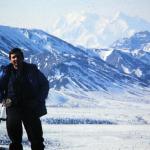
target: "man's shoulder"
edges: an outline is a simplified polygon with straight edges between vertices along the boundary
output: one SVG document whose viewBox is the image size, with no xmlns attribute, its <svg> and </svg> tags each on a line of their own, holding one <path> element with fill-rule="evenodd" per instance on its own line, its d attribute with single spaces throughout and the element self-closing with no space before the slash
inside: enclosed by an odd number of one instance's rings
<svg viewBox="0 0 150 150">
<path fill-rule="evenodd" d="M 37 68 L 36 64 L 24 62 L 25 69 L 26 68 L 35 70 L 34 69 L 38 70 L 37 69 Z"/>
<path fill-rule="evenodd" d="M 13 64 L 8 64 L 4 66 L 3 64 L 0 68 L 1 71 L 7 73 L 11 71 L 12 65 Z"/>
<path fill-rule="evenodd" d="M 11 72 L 11 64 L 7 64 L 9 65 L 1 66 L 0 69 L 0 79 L 8 78 Z"/>
</svg>

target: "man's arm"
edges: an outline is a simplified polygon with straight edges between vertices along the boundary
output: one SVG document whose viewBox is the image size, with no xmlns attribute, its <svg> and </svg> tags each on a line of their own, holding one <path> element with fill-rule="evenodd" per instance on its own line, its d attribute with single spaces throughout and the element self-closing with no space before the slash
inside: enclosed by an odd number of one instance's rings
<svg viewBox="0 0 150 150">
<path fill-rule="evenodd" d="M 4 83 L 4 74 L 5 76 L 4 70 L 0 70 L 0 102 L 1 104 L 5 96 L 5 93 L 4 86 L 5 88 Z"/>
<path fill-rule="evenodd" d="M 43 73 L 39 70 L 37 70 L 39 83 L 40 91 L 39 92 L 38 99 L 43 103 L 45 103 L 45 99 L 47 98 L 49 89 L 49 83 L 47 79 Z"/>
<path fill-rule="evenodd" d="M 0 73 L 0 104 L 3 100 L 4 99 L 6 98 L 7 90 L 7 89 L 9 77 L 10 72 L 9 74 L 9 69 L 10 65 L 6 66 L 1 66 Z"/>
</svg>

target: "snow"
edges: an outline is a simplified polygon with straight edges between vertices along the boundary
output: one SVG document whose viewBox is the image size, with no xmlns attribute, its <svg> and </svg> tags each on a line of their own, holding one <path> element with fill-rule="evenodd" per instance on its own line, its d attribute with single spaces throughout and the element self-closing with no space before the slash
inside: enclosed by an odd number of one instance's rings
<svg viewBox="0 0 150 150">
<path fill-rule="evenodd" d="M 48 132 L 45 132 L 47 137 L 49 136 L 55 146 L 49 148 L 55 149 L 68 150 L 66 149 L 73 150 L 101 150 L 99 149 L 108 150 L 115 150 L 119 149 L 123 150 L 127 149 L 142 150 L 148 150 L 148 149 L 150 145 L 149 140 L 150 134 L 149 136 L 150 131 L 150 127 L 148 126 L 111 126 L 107 125 L 109 126 L 85 125 L 62 125 L 58 126 L 48 126 L 46 130 Z"/>
<path fill-rule="evenodd" d="M 105 61 L 106 61 L 108 56 L 112 54 L 111 53 L 114 51 L 112 50 L 114 49 L 110 48 L 107 50 L 102 50 L 99 52 L 100 58 L 104 60 Z"/>
<path fill-rule="evenodd" d="M 143 50 L 146 52 L 150 52 L 150 43 L 147 43 Z"/>
<path fill-rule="evenodd" d="M 50 94 L 47 100 L 47 104 L 48 114 L 42 117 L 41 119 L 43 127 L 46 150 L 102 150 L 149 150 L 150 144 L 150 116 L 149 112 L 150 108 L 150 100 L 148 99 L 150 91 L 150 89 L 143 88 L 145 89 L 138 89 L 139 93 L 135 92 L 136 96 L 134 98 L 134 94 L 130 95 L 127 91 L 119 95 L 114 92 L 110 95 L 106 93 L 98 91 L 83 92 L 76 89 L 72 91 L 65 89 L 60 91 L 50 90 Z M 5 122 L 1 122 L 0 127 L 0 146 L 8 147 L 9 142 L 10 142 L 6 132 Z M 30 150 L 30 144 L 24 130 L 23 139 L 24 150 Z M 129 87 L 128 92 L 132 91 Z M 137 91 L 136 87 L 134 88 L 136 92 Z"/>
<path fill-rule="evenodd" d="M 51 125 L 43 124 L 44 135 L 46 148 L 44 149 L 47 150 L 99 150 L 149 150 L 150 144 L 149 140 L 150 138 L 150 126 L 146 125 L 139 126 L 135 125 L 134 126 L 126 125 Z M 25 133 L 24 134 L 23 140 L 24 146 L 24 150 L 30 150 L 29 143 L 28 141 L 27 143 L 27 137 Z M 2 132 L 1 137 L 6 134 Z M 9 142 L 7 138 L 8 144 Z M 1 133 L 1 128 L 0 131 Z"/>
<path fill-rule="evenodd" d="M 51 53 L 52 49 L 51 51 L 52 47 L 50 43 L 48 43 L 42 48 L 44 48 L 50 51 Z"/>
<path fill-rule="evenodd" d="M 55 79 L 56 77 L 56 79 L 60 79 L 65 75 L 59 71 L 61 70 L 57 70 L 56 73 Z"/>
<path fill-rule="evenodd" d="M 126 74 L 130 74 L 131 73 L 127 67 L 125 67 L 122 63 L 121 68 L 122 66 L 123 70 Z"/>
<path fill-rule="evenodd" d="M 141 72 L 140 68 L 137 68 L 135 71 L 136 76 L 140 78 L 142 75 L 142 70 Z"/>
<path fill-rule="evenodd" d="M 127 93 L 115 96 L 115 93 L 109 96 L 98 92 L 93 92 L 83 93 L 79 94 L 79 90 L 77 94 L 63 90 L 65 91 L 51 91 L 51 95 L 47 101 L 48 114 L 41 118 L 43 125 L 44 131 L 47 147 L 51 147 L 53 149 L 65 149 L 63 150 L 71 149 L 69 150 L 75 149 L 79 150 L 90 149 L 92 146 L 97 145 L 96 150 L 101 148 L 102 146 L 103 150 L 111 149 L 130 149 L 139 150 L 137 149 L 147 150 L 148 146 L 150 146 L 149 140 L 148 140 L 150 136 L 149 132 L 150 116 L 149 118 L 150 103 L 146 99 L 148 100 L 149 91 L 147 90 L 144 95 L 146 96 L 139 95 L 139 100 L 135 101 L 135 98 Z M 5 133 L 4 126 L 0 128 L 0 136 L 1 142 L 9 139 L 4 135 Z M 69 124 L 74 121 L 80 125 L 54 125 L 58 121 L 60 123 L 64 123 Z M 87 124 L 81 125 L 88 122 L 89 123 L 97 123 L 100 125 L 91 125 L 91 126 Z M 139 101 L 143 98 L 146 101 Z M 140 88 L 141 94 L 144 93 Z M 24 137 L 24 141 L 28 140 Z M 108 141 L 110 146 L 108 148 Z M 125 100 L 129 98 L 129 101 Z M 57 107 L 59 106 L 65 106 L 63 107 Z M 113 124 L 110 126 L 107 124 Z M 5 123 L 0 124 L 1 125 Z"/>
<path fill-rule="evenodd" d="M 7 53 L 4 51 L 0 49 L 0 53 L 1 53 L 5 56 L 9 56 L 8 53 Z"/>
<path fill-rule="evenodd" d="M 122 103 L 120 102 L 102 101 L 101 104 L 102 105 L 98 108 L 80 108 L 76 107 L 72 108 L 64 108 L 50 107 L 48 110 L 48 115 L 42 118 L 42 119 L 44 122 L 53 123 L 58 121 L 58 119 L 61 123 L 65 122 L 71 124 L 69 123 L 75 122 L 75 124 L 78 123 L 87 124 L 85 123 L 96 124 L 110 124 L 127 125 L 125 124 L 132 125 L 139 125 L 150 124 L 150 120 L 149 115 L 150 104 L 145 105 L 132 103 L 128 103 L 126 102 Z M 62 100 L 57 104 L 61 104 L 65 101 L 68 101 L 68 99 L 63 99 L 63 97 L 58 97 Z M 76 106 L 78 106 L 77 103 Z M 114 105 L 112 104 L 115 103 Z"/>
<path fill-rule="evenodd" d="M 139 54 L 140 49 L 135 49 L 131 51 L 131 54 L 134 56 L 138 56 Z"/>
<path fill-rule="evenodd" d="M 43 125 L 46 148 L 47 150 L 51 149 L 56 150 L 96 150 L 120 150 L 148 150 L 150 146 L 149 138 L 150 140 L 150 112 L 149 114 L 150 106 L 150 88 L 139 86 L 140 82 L 136 82 L 134 85 L 131 83 L 124 84 L 116 82 L 110 83 L 108 79 L 112 78 L 104 66 L 104 68 L 104 72 L 97 72 L 98 73 L 105 73 L 101 78 L 97 78 L 96 74 L 93 74 L 94 82 L 88 80 L 90 74 L 83 74 L 77 69 L 76 72 L 72 78 L 77 79 L 77 81 L 71 79 L 71 77 L 67 76 L 56 68 L 56 76 L 53 77 L 58 80 L 62 80 L 64 76 L 68 80 L 70 84 L 68 84 L 60 90 L 54 90 L 55 87 L 50 89 L 50 93 L 46 102 L 48 110 L 48 114 L 41 118 Z M 48 42 L 45 48 L 51 52 L 53 52 L 57 59 L 59 59 L 57 52 L 66 58 L 77 58 L 85 53 L 82 51 L 56 38 L 44 36 L 42 31 L 40 35 L 38 32 L 32 40 L 38 39 L 42 38 L 43 42 Z M 80 68 L 83 72 L 89 71 L 89 73 L 96 72 L 96 69 L 102 65 L 98 66 L 93 56 L 98 56 L 94 53 L 93 55 L 87 51 L 89 57 L 88 60 L 88 65 L 94 65 L 90 68 Z M 4 123 L 3 121 L 0 125 L 0 143 L 5 145 L 9 142 Z M 81 83 L 88 83 L 93 87 L 98 86 L 94 83 L 101 83 L 97 81 L 100 80 L 107 89 L 102 89 L 95 91 L 89 91 L 85 84 Z M 70 68 L 78 68 L 80 65 L 80 61 L 65 61 L 62 62 Z M 83 25 L 79 31 L 82 31 L 88 35 L 86 40 L 93 39 L 93 42 L 98 42 L 92 34 L 86 32 L 85 28 L 89 28 L 90 24 L 86 24 L 83 29 Z M 100 51 L 99 55 L 104 61 L 112 53 L 113 49 L 108 49 L 108 51 Z M 84 21 L 90 21 L 82 16 L 77 22 L 76 18 L 72 18 L 76 26 L 80 25 Z M 26 134 L 24 134 L 23 142 L 26 150 L 28 150 L 29 146 Z M 138 67 L 134 72 L 138 77 L 142 77 L 142 71 Z M 50 67 L 48 62 L 50 57 L 47 56 L 43 61 L 45 63 L 43 67 Z M 122 65 L 122 67 L 125 73 L 129 74 L 130 72 L 126 66 Z M 122 25 L 123 28 L 127 27 L 125 22 L 119 21 L 117 25 Z M 115 28 L 115 23 L 112 22 L 112 28 L 107 27 L 112 33 Z M 42 65 L 39 60 L 35 58 L 37 64 L 39 69 Z M 10 32 L 10 36 L 14 38 L 12 33 L 17 33 L 20 38 L 20 32 Z M 29 43 L 28 40 L 21 37 L 21 40 Z M 85 91 L 78 86 L 82 84 L 82 87 L 88 91 Z M 134 54 L 136 55 L 139 49 L 135 49 Z M 1 51 L 0 51 L 4 55 L 8 54 Z M 29 35 L 26 33 L 25 34 L 28 39 Z M 49 76 L 50 81 L 54 79 Z M 116 72 L 120 73 L 119 71 L 114 68 Z M 93 22 L 98 19 L 93 18 Z M 108 23 L 106 19 L 105 26 Z M 118 61 L 122 58 L 119 56 Z M 81 54 L 78 57 L 77 53 Z M 110 78 L 108 78 L 107 78 L 107 73 Z M 81 37 L 85 35 L 82 33 Z M 101 34 L 101 31 L 97 32 Z M 120 79 L 116 79 L 117 82 Z M 101 77 L 100 74 L 97 75 Z M 149 46 L 148 44 L 147 50 Z"/>
<path fill-rule="evenodd" d="M 46 30 L 51 34 L 52 34 L 66 41 L 75 45 L 80 45 L 84 47 L 91 48 L 104 48 L 108 47 L 115 41 L 119 39 L 124 37 L 128 37 L 132 36 L 135 32 L 143 31 L 145 30 L 149 31 L 150 27 L 150 23 L 137 17 L 131 16 L 129 16 L 121 12 L 117 12 L 116 14 L 112 14 L 112 18 L 105 16 L 100 16 L 99 14 L 93 13 L 92 12 L 88 13 L 85 11 L 81 11 L 83 12 L 69 12 L 71 13 L 64 15 L 66 16 L 62 16 L 55 21 L 53 25 L 49 25 Z"/>
<path fill-rule="evenodd" d="M 78 63 L 74 62 L 65 62 L 63 63 L 69 66 L 75 66 L 79 68 L 80 68 L 80 64 L 79 66 Z"/>
</svg>

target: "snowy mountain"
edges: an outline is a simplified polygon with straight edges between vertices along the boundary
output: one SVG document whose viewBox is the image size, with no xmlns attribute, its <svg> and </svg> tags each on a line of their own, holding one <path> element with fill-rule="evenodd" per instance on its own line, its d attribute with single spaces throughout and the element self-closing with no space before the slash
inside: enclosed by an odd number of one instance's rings
<svg viewBox="0 0 150 150">
<path fill-rule="evenodd" d="M 129 74 L 137 77 L 141 80 L 147 84 L 149 84 L 150 82 L 150 73 L 149 68 L 150 70 L 150 65 L 146 64 L 145 64 L 141 61 L 139 59 L 135 58 L 124 52 L 122 52 L 118 50 L 114 50 L 111 54 L 111 55 L 108 56 L 106 61 L 110 64 L 114 66 L 123 72 L 127 74 Z"/>
<path fill-rule="evenodd" d="M 131 57 L 132 60 L 136 60 L 136 64 L 135 62 L 134 64 L 138 65 L 135 67 L 131 67 L 131 71 L 129 72 L 134 72 L 134 70 L 138 70 L 137 73 L 137 77 L 138 75 L 142 77 L 143 76 L 148 79 L 149 77 L 150 71 L 149 73 L 150 65 L 150 53 L 149 49 L 150 41 L 150 32 L 146 31 L 144 32 L 140 32 L 135 34 L 130 38 L 124 38 L 115 42 L 112 46 L 113 48 L 117 49 L 122 53 L 126 53 L 124 54 L 129 56 L 127 57 Z M 130 71 L 129 67 L 132 63 L 130 63 L 130 65 L 126 66 Z M 110 57 L 112 57 L 113 53 Z M 106 60 L 109 61 L 110 59 Z M 146 82 L 148 82 L 147 79 Z M 111 63 L 113 64 L 112 61 Z M 119 62 L 118 63 L 119 65 Z"/>
<path fill-rule="evenodd" d="M 149 134 L 148 129 L 150 122 L 149 112 L 150 108 L 150 102 L 149 98 L 150 94 L 150 81 L 149 46 L 149 32 L 143 32 L 137 33 L 130 38 L 116 42 L 111 48 L 105 49 L 88 49 L 81 47 L 76 47 L 58 38 L 40 30 L 32 30 L 0 26 L 0 66 L 9 63 L 8 58 L 8 52 L 11 48 L 18 47 L 22 48 L 25 54 L 25 61 L 37 64 L 38 68 L 44 72 L 48 79 L 50 84 L 50 90 L 48 98 L 46 102 L 48 111 L 47 115 L 41 118 L 44 133 L 45 145 L 47 150 L 52 149 L 90 149 L 97 145 L 95 150 L 98 148 L 105 147 L 104 149 L 131 149 L 136 148 L 147 149 L 149 146 Z M 8 147 L 10 141 L 6 132 L 5 122 L 4 124 L 2 121 L 0 131 L 0 147 Z M 26 150 L 30 149 L 30 144 L 25 133 L 23 139 L 23 145 Z M 136 38 L 135 50 L 133 45 L 132 38 Z M 98 125 L 86 126 L 80 124 L 98 124 Z M 111 126 L 99 126 L 100 124 L 111 124 Z M 68 124 L 79 124 L 75 126 L 69 126 Z M 79 140 L 79 136 L 83 138 L 82 142 Z M 108 146 L 108 139 L 112 146 Z M 138 125 L 146 125 L 144 126 L 133 126 Z M 66 124 L 68 125 L 59 125 L 57 124 Z M 114 140 L 116 144 L 114 145 Z"/>
<path fill-rule="evenodd" d="M 139 32 L 135 34 L 129 38 L 124 38 L 115 42 L 112 44 L 112 48 L 119 49 L 122 51 L 124 51 L 128 53 L 132 56 L 147 64 L 150 64 L 150 36 L 150 32 L 146 31 L 142 32 Z"/>
<path fill-rule="evenodd" d="M 40 30 L 32 30 L 15 28 L 0 26 L 0 41 L 1 45 L 0 52 L 1 65 L 8 62 L 7 58 L 9 49 L 13 47 L 19 47 L 23 49 L 25 54 L 25 61 L 37 64 L 39 69 L 41 69 L 48 78 L 50 84 L 51 90 L 57 90 L 49 97 L 52 98 L 57 99 L 54 104 L 75 106 L 73 105 L 85 105 L 84 100 L 83 103 L 81 101 L 77 102 L 77 97 L 82 99 L 88 99 L 89 95 L 82 92 L 85 91 L 98 91 L 101 93 L 105 93 L 109 97 L 113 93 L 119 93 L 127 91 L 129 88 L 135 96 L 137 92 L 135 88 L 139 89 L 141 87 L 149 87 L 150 80 L 149 79 L 150 74 L 149 71 L 149 65 L 128 54 L 114 50 L 113 48 L 106 50 L 95 50 L 76 47 L 58 38 Z M 99 57 L 98 51 L 103 51 L 107 52 L 107 58 L 103 53 L 104 60 Z M 91 99 L 88 103 L 88 105 L 93 105 Z M 58 91 L 63 91 L 62 93 Z M 67 94 L 65 91 L 68 91 Z"/>
<path fill-rule="evenodd" d="M 139 32 L 134 34 L 134 35 L 129 38 L 125 38 L 118 40 L 117 41 L 113 43 L 111 47 L 121 49 L 133 51 L 134 50 L 141 50 L 145 51 L 150 52 L 149 49 L 148 45 L 150 45 L 150 32 L 146 31 L 142 31 L 144 32 Z"/>
<path fill-rule="evenodd" d="M 128 37 L 132 36 L 135 33 L 141 31 L 146 31 L 144 30 L 150 31 L 150 23 L 140 18 L 136 17 L 127 16 L 127 15 L 121 12 L 116 13 L 114 16 L 108 17 L 103 17 L 97 14 L 93 13 L 87 13 L 83 11 L 81 12 L 76 12 L 70 13 L 65 16 L 61 17 L 60 19 L 56 20 L 53 25 L 49 25 L 46 30 L 48 32 L 75 45 L 80 45 L 84 47 L 91 48 L 104 48 L 108 47 L 115 41 L 121 38 Z"/>
<path fill-rule="evenodd" d="M 100 58 L 109 64 L 116 68 L 120 71 L 125 73 L 126 74 L 131 75 L 138 78 L 147 84 L 149 84 L 150 73 L 149 68 L 150 70 L 150 53 L 149 49 L 150 41 L 150 32 L 146 31 L 142 31 L 144 32 L 139 32 L 134 34 L 134 35 L 129 38 L 125 38 L 118 40 L 117 41 L 113 43 L 111 47 L 107 49 L 92 49 L 92 51 L 96 53 Z"/>
</svg>

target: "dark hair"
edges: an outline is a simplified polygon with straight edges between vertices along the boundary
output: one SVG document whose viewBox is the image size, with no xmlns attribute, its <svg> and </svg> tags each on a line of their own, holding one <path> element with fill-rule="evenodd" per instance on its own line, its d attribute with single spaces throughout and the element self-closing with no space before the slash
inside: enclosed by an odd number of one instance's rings
<svg viewBox="0 0 150 150">
<path fill-rule="evenodd" d="M 20 53 L 21 56 L 24 60 L 24 55 L 21 49 L 19 48 L 14 48 L 10 50 L 9 55 L 9 59 L 11 59 L 11 54 Z"/>
</svg>

